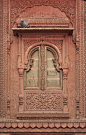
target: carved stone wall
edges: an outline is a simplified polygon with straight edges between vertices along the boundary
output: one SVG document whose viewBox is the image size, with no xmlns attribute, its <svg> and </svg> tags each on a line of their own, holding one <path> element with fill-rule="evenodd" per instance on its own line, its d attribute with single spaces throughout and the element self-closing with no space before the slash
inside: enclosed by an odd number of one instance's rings
<svg viewBox="0 0 86 135">
<path fill-rule="evenodd" d="M 58 37 L 54 31 L 54 34 L 51 35 L 50 33 L 46 34 L 47 33 L 40 34 L 42 33 L 37 34 L 34 33 L 23 35 L 23 38 L 20 33 L 20 37 L 13 37 L 11 44 L 10 57 L 11 58 L 9 62 L 10 63 L 11 61 L 11 66 L 9 72 L 9 74 L 11 70 L 11 73 L 9 79 L 11 83 L 11 85 L 9 82 L 10 90 L 10 91 L 8 95 L 11 95 L 11 99 L 10 97 L 11 103 L 11 109 L 10 107 L 11 117 L 14 118 L 15 118 L 17 113 L 18 108 L 18 104 L 17 103 L 19 97 L 19 104 L 21 104 L 20 102 L 22 98 L 22 103 L 24 99 L 23 98 L 20 93 L 20 97 L 19 95 L 20 91 L 19 84 L 20 76 L 21 78 L 22 80 L 23 71 L 20 75 L 19 77 L 18 73 L 17 64 L 17 55 L 19 55 L 19 48 L 20 50 L 20 55 L 22 55 L 22 57 L 20 59 L 24 58 L 24 56 L 27 50 L 31 45 L 36 44 L 43 41 L 46 42 L 53 44 L 59 49 L 59 53 L 62 55 L 66 54 L 65 55 L 63 59 L 64 62 L 67 56 L 70 58 L 68 58 L 70 61 L 70 69 L 68 77 L 69 81 L 69 83 L 67 87 L 67 91 L 70 96 L 69 95 L 68 100 L 67 102 L 67 98 L 64 99 L 64 104 L 67 104 L 68 103 L 68 107 L 70 111 L 70 115 L 71 117 L 75 117 L 75 105 L 74 107 L 75 101 L 75 93 L 73 96 L 73 94 L 75 91 L 75 82 L 74 84 L 75 74 L 75 65 L 74 67 L 75 61 L 75 47 L 72 41 L 72 40 L 71 36 L 65 37 L 63 36 L 62 38 L 61 33 Z M 58 9 L 58 11 L 62 17 L 65 17 L 69 19 L 68 21 L 72 24 L 71 26 L 75 27 L 75 0 L 71 1 L 73 2 L 67 0 L 65 1 L 61 0 L 57 1 L 49 0 L 44 1 L 40 0 L 41 1 L 28 0 L 24 1 L 16 0 L 14 1 L 12 0 L 10 4 L 11 8 L 10 16 L 11 20 L 10 24 L 12 29 L 12 27 L 15 27 L 15 23 L 18 18 L 25 15 L 25 17 L 28 17 L 28 12 L 30 11 L 31 9 L 34 14 L 33 8 L 36 6 L 37 8 L 42 6 L 43 7 L 51 8 L 52 10 L 52 14 L 54 11 L 56 16 L 56 9 Z M 74 113 L 71 113 L 71 111 L 70 104 L 73 107 L 72 112 Z M 71 104 L 70 97 L 72 100 L 72 96 L 74 99 L 72 103 Z M 71 76 L 74 81 L 71 83 Z M 62 108 L 58 106 L 60 109 L 57 110 L 61 110 L 63 109 Z M 9 107 L 9 99 L 8 101 L 8 109 Z M 20 48 L 18 47 L 19 43 L 21 47 Z M 46 15 L 47 13 L 47 9 L 45 13 Z M 62 101 L 60 103 L 62 106 Z M 65 41 L 62 40 L 65 38 Z M 24 62 L 24 59 L 21 61 Z M 19 40 L 17 39 L 20 38 Z M 72 49 L 72 54 L 71 52 Z M 24 55 L 23 53 L 24 50 Z M 73 54 L 73 59 L 72 57 Z M 57 16 L 59 16 L 58 14 Z M 50 17 L 49 15 L 48 17 Z M 69 56 L 67 55 L 71 55 Z M 73 69 L 72 67 L 73 65 Z M 35 97 L 37 97 L 36 95 Z M 16 103 L 15 101 L 16 99 Z M 30 10 L 29 9 L 30 7 Z M 11 32 L 11 29 L 10 30 Z M 21 46 L 22 45 L 24 46 Z M 9 66 L 8 67 L 9 69 Z M 23 90 L 23 87 L 22 88 Z M 57 103 L 58 105 L 58 102 Z"/>
<path fill-rule="evenodd" d="M 54 133 L 60 135 L 64 135 L 64 131 L 68 135 L 85 135 L 86 133 L 86 18 L 86 0 L 0 0 L 0 83 L 1 81 L 0 88 L 0 134 L 2 134 L 1 132 L 10 134 L 19 133 L 23 132 L 24 135 L 26 132 L 38 134 L 38 132 L 46 132 L 45 134 L 49 135 Z M 64 87 L 62 91 L 51 92 L 47 91 L 45 95 L 45 91 L 38 92 L 27 91 L 21 94 L 20 87 L 23 91 L 23 85 L 18 84 L 21 82 L 20 84 L 23 84 L 23 69 L 25 65 L 23 67 L 24 61 L 24 57 L 29 47 L 39 45 L 38 43 L 43 43 L 43 42 L 52 44 L 59 49 L 59 53 L 62 57 L 64 62 L 63 66 L 65 70 L 63 76 L 63 78 L 67 85 L 66 89 L 66 93 L 63 98 Z M 33 10 L 33 8 L 36 9 L 36 7 L 41 8 L 47 7 L 46 9 L 51 8 L 53 13 L 54 9 L 59 12 L 58 16 L 63 17 L 60 21 L 57 16 L 56 20 L 56 24 L 60 22 L 62 27 L 62 21 L 67 23 L 67 27 L 69 28 L 74 27 L 73 38 L 69 33 L 69 35 L 57 36 L 55 32 L 51 37 L 51 33 L 46 34 L 46 33 L 43 34 L 31 33 L 21 36 L 22 34 L 18 36 L 14 36 L 12 31 L 12 27 L 17 27 L 17 20 L 28 16 L 29 9 Z M 63 107 L 68 105 L 68 109 L 69 113 L 69 117 L 68 117 L 62 113 L 60 118 L 59 114 L 56 120 L 57 112 L 55 116 L 55 119 L 51 119 L 52 113 L 49 117 L 50 119 L 40 119 L 18 120 L 17 116 L 19 109 L 26 112 L 31 112 L 29 111 L 36 112 L 38 108 L 38 110 L 43 112 L 45 108 L 47 112 L 48 111 L 55 111 L 60 112 L 58 111 L 64 112 Z M 42 10 L 40 13 L 41 17 L 44 17 Z M 53 20 L 49 19 L 49 24 L 52 24 Z M 32 17 L 36 23 L 38 18 L 34 19 L 34 15 Z M 17 64 L 18 60 L 20 60 L 20 67 Z M 57 13 L 51 15 L 53 19 Z M 50 12 L 46 10 L 46 15 Z M 63 18 L 67 19 L 65 22 Z M 51 17 L 50 13 L 48 17 Z M 27 113 L 28 116 L 31 113 Z M 46 17 L 43 19 L 46 20 Z M 25 97 L 24 99 L 23 94 Z M 24 117 L 27 118 L 27 116 Z M 45 133 L 39 133 L 44 134 Z M 20 49 L 19 47 L 20 44 Z M 19 54 L 20 51 L 20 56 Z M 23 56 L 23 61 L 22 59 Z M 66 69 L 65 67 L 66 64 Z M 23 117 L 23 112 L 22 115 Z M 19 69 L 20 68 L 20 72 Z"/>
</svg>

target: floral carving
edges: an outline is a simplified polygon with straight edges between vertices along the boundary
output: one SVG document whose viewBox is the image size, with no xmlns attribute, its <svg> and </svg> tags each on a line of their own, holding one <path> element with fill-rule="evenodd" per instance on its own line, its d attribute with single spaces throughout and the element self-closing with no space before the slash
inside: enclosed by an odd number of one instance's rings
<svg viewBox="0 0 86 135">
<path fill-rule="evenodd" d="M 63 1 L 65 0 L 57 0 L 59 1 L 55 0 L 36 0 L 38 1 L 34 0 L 26 0 L 20 1 L 22 0 L 18 1 L 20 0 L 14 0 L 16 1 L 12 0 L 11 3 L 11 24 L 12 26 L 15 21 L 15 18 L 19 16 L 20 12 L 24 11 L 26 8 L 30 8 L 34 6 L 43 6 L 41 5 L 49 6 L 53 6 L 54 8 L 58 8 L 63 12 L 65 12 L 66 16 L 70 18 L 71 23 L 74 24 L 75 22 L 75 0 L 70 1 L 68 0 Z"/>
<path fill-rule="evenodd" d="M 26 103 L 25 110 L 46 110 L 44 111 L 50 110 L 54 110 L 52 111 L 57 110 L 62 111 L 62 93 L 61 92 L 55 93 L 56 92 L 52 93 L 48 93 L 44 92 L 40 93 L 32 93 L 26 92 L 25 94 L 26 102 L 25 100 Z"/>
</svg>

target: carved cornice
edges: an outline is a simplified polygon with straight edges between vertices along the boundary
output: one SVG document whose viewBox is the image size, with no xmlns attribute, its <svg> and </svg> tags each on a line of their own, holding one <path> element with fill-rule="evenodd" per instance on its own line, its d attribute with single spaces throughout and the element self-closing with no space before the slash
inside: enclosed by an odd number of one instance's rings
<svg viewBox="0 0 86 135">
<path fill-rule="evenodd" d="M 25 9 L 30 8 L 34 6 L 43 6 L 41 5 L 48 6 L 53 6 L 54 8 L 58 8 L 63 12 L 65 12 L 66 16 L 69 17 L 72 24 L 75 24 L 75 0 L 70 1 L 68 0 L 63 1 L 65 0 L 57 0 L 59 1 L 55 0 L 36 0 L 38 1 L 34 0 L 24 0 L 22 1 L 20 0 L 21 1 L 17 0 L 13 1 L 15 0 L 11 0 L 11 26 L 13 26 L 14 21 L 15 23 L 15 18 L 18 17 L 21 12 L 25 11 Z"/>
<path fill-rule="evenodd" d="M 12 121 L 7 121 L 3 122 L 3 125 L 1 121 L 0 123 L 0 129 L 3 128 L 3 133 L 4 131 L 7 132 L 5 131 L 9 132 L 11 128 L 11 132 L 14 132 L 14 129 L 18 129 L 16 131 L 22 132 L 20 131 L 25 132 L 28 128 L 31 133 L 32 128 L 33 129 L 34 129 L 33 133 L 34 132 L 36 131 L 34 130 L 38 128 L 37 132 L 38 131 L 42 131 L 43 129 L 48 132 L 52 129 L 55 129 L 55 131 L 63 132 L 65 131 L 61 129 L 67 129 L 67 131 L 72 132 L 85 132 L 86 134 L 86 122 L 75 121 L 71 121 L 63 122 L 64 121 L 58 122 L 52 122 L 54 121 L 50 122 L 45 122 L 47 121 L 43 122 L 42 121 L 36 122 L 31 122 L 25 121 L 25 122 L 23 121 L 19 122 L 21 121 L 16 121 L 14 120 L 15 121 L 10 120 Z"/>
<path fill-rule="evenodd" d="M 62 33 L 60 32 L 68 33 L 72 34 L 74 29 L 75 28 L 61 28 L 53 27 L 55 28 L 49 27 L 51 28 L 12 28 L 13 32 L 15 36 L 20 35 L 21 32 L 21 35 L 26 34 L 31 32 L 35 33 L 34 32 L 38 33 L 37 32 L 39 33 L 40 31 L 41 33 L 45 32 L 49 33 L 52 32 L 53 33 L 58 32 Z"/>
</svg>

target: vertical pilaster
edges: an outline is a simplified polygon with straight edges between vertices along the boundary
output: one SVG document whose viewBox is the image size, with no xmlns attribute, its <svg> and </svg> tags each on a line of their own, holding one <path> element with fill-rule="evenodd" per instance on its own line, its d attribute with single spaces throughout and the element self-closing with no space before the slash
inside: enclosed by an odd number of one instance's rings
<svg viewBox="0 0 86 135">
<path fill-rule="evenodd" d="M 4 86 L 3 81 L 3 0 L 0 0 L 0 117 L 2 117 L 3 113 L 2 115 L 3 111 L 3 84 Z"/>
<path fill-rule="evenodd" d="M 7 115 L 6 114 L 6 111 L 7 107 L 6 107 L 7 93 L 6 95 L 7 91 L 7 3 L 8 1 L 7 0 L 3 0 L 3 85 L 4 83 L 3 88 L 3 116 Z"/>
<path fill-rule="evenodd" d="M 79 63 L 80 65 L 80 50 L 79 52 L 80 44 L 80 1 L 76 0 L 76 118 L 79 119 L 80 115 L 80 68 Z"/>
<path fill-rule="evenodd" d="M 7 29 L 8 27 L 7 32 L 7 57 L 8 55 L 7 60 L 8 58 L 7 65 L 8 69 L 7 70 L 7 77 L 8 75 L 7 81 L 8 85 L 7 92 L 7 118 L 10 118 L 10 76 L 11 74 L 10 73 L 11 69 L 10 71 L 11 67 L 10 69 L 11 64 L 10 55 L 10 49 L 11 45 L 10 38 L 10 0 L 8 0 L 8 14 L 7 27 L 8 25 Z"/>
<path fill-rule="evenodd" d="M 84 65 L 85 73 L 85 118 L 86 116 L 86 1 L 84 1 L 84 58 L 85 62 L 84 64 L 85 66 Z"/>
<path fill-rule="evenodd" d="M 19 37 L 19 49 L 18 62 L 19 78 L 19 112 L 23 112 L 23 78 L 24 66 L 22 62 L 22 38 L 20 34 Z"/>
<path fill-rule="evenodd" d="M 85 93 L 84 95 L 85 91 L 85 88 L 84 83 L 85 85 L 84 80 L 85 80 L 84 67 L 84 1 L 82 0 L 80 0 L 80 34 L 79 32 L 80 36 L 80 98 L 81 96 L 80 101 L 80 110 L 81 118 L 83 118 L 85 113 Z"/>
<path fill-rule="evenodd" d="M 67 84 L 68 70 L 69 70 L 68 63 L 68 44 L 67 37 L 65 37 L 65 41 L 64 54 L 64 58 L 63 71 L 63 90 L 64 96 L 63 100 L 64 106 L 64 112 L 68 112 L 68 95 Z"/>
</svg>

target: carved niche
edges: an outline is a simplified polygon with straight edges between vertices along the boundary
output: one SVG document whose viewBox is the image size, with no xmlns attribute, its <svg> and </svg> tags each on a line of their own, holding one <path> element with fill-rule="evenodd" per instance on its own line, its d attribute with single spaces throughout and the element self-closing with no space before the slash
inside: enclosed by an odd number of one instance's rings
<svg viewBox="0 0 86 135">
<path fill-rule="evenodd" d="M 18 44 L 19 50 L 18 55 L 18 59 L 19 81 L 20 86 L 19 91 L 19 109 L 18 116 L 16 116 L 20 119 L 25 118 L 30 118 L 30 111 L 35 116 L 40 114 L 41 118 L 44 112 L 45 117 L 47 118 L 48 113 L 51 113 L 53 118 L 54 114 L 55 114 L 57 118 L 60 114 L 64 114 L 66 118 L 69 118 L 68 107 L 68 103 L 67 82 L 67 78 L 69 69 L 68 56 L 68 47 L 69 41 L 68 36 L 72 34 L 75 16 L 74 11 L 75 7 L 73 7 L 74 5 L 74 1 L 71 2 L 67 0 L 66 1 L 60 0 L 62 1 L 54 1 L 50 0 L 40 1 L 30 1 L 26 0 L 25 3 L 18 1 L 18 4 L 16 4 L 17 0 L 13 1 L 11 1 L 11 17 L 13 14 L 13 17 L 11 21 L 12 27 L 18 27 L 13 29 L 14 33 L 14 35 L 17 35 L 19 40 Z M 20 28 L 20 20 L 22 19 L 30 23 L 31 27 L 32 28 Z M 72 11 L 70 15 L 68 11 Z M 68 4 L 68 9 L 67 7 Z M 69 9 L 70 6 L 70 10 Z"/>
<path fill-rule="evenodd" d="M 41 118 L 43 111 L 45 114 L 48 110 L 51 113 L 60 113 L 68 114 L 68 107 L 67 90 L 66 86 L 68 70 L 68 62 L 67 58 L 62 61 L 63 50 L 62 52 L 60 51 L 64 49 L 63 48 L 64 41 L 67 40 L 62 36 L 60 34 L 60 37 L 59 42 L 57 37 L 57 44 L 61 43 L 62 46 L 60 50 L 59 49 L 58 45 L 55 45 L 51 43 L 47 42 L 47 40 L 41 41 L 37 43 L 31 44 L 33 45 L 28 45 L 28 47 L 26 51 L 23 50 L 23 56 L 21 52 L 20 51 L 22 59 L 21 59 L 19 55 L 18 64 L 18 65 L 20 77 L 20 86 L 19 103 L 19 109 L 18 118 L 21 119 L 26 117 L 26 113 L 28 118 L 29 117 L 28 113 L 30 113 L 30 111 L 36 115 L 36 113 L 41 113 Z M 23 33 L 22 38 L 19 36 L 22 41 L 23 42 L 19 42 L 20 44 L 19 46 L 24 49 L 25 43 L 29 43 L 29 42 L 26 41 L 29 40 L 29 38 L 28 37 L 27 39 Z M 69 115 L 65 116 L 68 117 L 69 117 Z M 63 75 L 62 73 L 63 70 Z M 45 116 L 46 118 L 46 113 Z M 29 37 L 29 33 L 28 36 Z M 21 86 L 22 84 L 22 88 Z M 25 117 L 24 115 L 25 113 Z"/>
<path fill-rule="evenodd" d="M 75 26 L 75 0 L 64 0 L 66 1 L 62 0 L 57 0 L 59 1 L 55 0 L 36 0 L 38 1 L 32 0 L 24 0 L 26 1 L 22 0 L 24 1 L 14 0 L 16 1 L 12 0 L 11 1 L 11 25 L 12 27 L 15 21 L 16 21 L 15 19 L 20 17 L 20 16 L 22 12 L 23 11 L 24 11 L 29 8 L 30 9 L 32 7 L 37 6 L 41 7 L 42 5 L 45 6 L 51 6 L 55 8 L 59 8 L 60 10 L 66 14 L 66 15 L 70 20 L 70 21 L 73 25 L 74 28 Z M 43 16 L 42 12 L 41 15 Z"/>
</svg>

